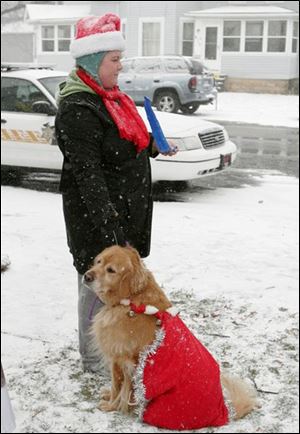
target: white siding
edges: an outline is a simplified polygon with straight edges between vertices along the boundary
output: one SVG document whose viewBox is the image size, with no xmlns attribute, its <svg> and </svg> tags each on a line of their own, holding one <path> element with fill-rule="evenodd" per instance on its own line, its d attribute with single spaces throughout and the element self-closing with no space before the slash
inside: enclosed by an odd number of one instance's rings
<svg viewBox="0 0 300 434">
<path fill-rule="evenodd" d="M 121 18 L 126 18 L 127 22 L 127 29 L 126 50 L 125 54 L 127 57 L 136 56 L 139 54 L 139 44 L 141 40 L 141 35 L 139 34 L 141 27 L 139 24 L 140 19 L 157 18 L 161 19 L 164 22 L 162 30 L 163 39 L 162 44 L 162 52 L 166 54 L 173 53 L 175 50 L 176 28 L 175 24 L 176 2 L 171 1 L 163 2 L 152 2 L 149 1 L 145 2 L 121 2 L 120 9 L 120 14 Z"/>
<path fill-rule="evenodd" d="M 34 33 L 3 33 L 1 40 L 1 62 L 33 62 L 34 60 L 33 50 L 34 42 Z"/>
<path fill-rule="evenodd" d="M 59 70 L 69 72 L 71 71 L 75 64 L 75 62 L 71 55 L 67 54 L 54 54 L 48 53 L 46 54 L 38 54 L 37 57 L 37 62 L 44 63 L 42 64 L 49 63 L 56 66 L 54 66 L 54 68 Z"/>
<path fill-rule="evenodd" d="M 138 55 L 138 42 L 140 37 L 139 32 L 139 18 L 145 18 L 154 17 L 164 19 L 164 29 L 163 52 L 165 54 L 179 54 L 180 40 L 180 18 L 184 17 L 184 13 L 192 10 L 199 9 L 200 5 L 200 2 L 194 1 L 180 2 L 176 1 L 164 1 L 158 2 L 146 1 L 142 2 L 132 1 L 120 2 L 120 10 L 119 10 L 121 18 L 126 18 L 127 22 L 126 56 L 130 57 Z"/>
<path fill-rule="evenodd" d="M 232 55 L 222 55 L 222 67 L 221 69 L 222 73 L 231 77 L 240 78 L 265 79 L 287 79 L 296 78 L 298 75 L 298 56 L 293 55 L 289 55 L 280 56 L 276 55 L 272 56 L 264 56 L 248 55 L 244 56 L 241 54 L 237 56 Z"/>
<path fill-rule="evenodd" d="M 116 1 L 90 1 L 92 2 L 87 2 L 91 4 L 91 15 L 101 16 L 107 13 L 114 13 L 118 15 L 120 14 L 120 3 L 122 2 Z"/>
</svg>

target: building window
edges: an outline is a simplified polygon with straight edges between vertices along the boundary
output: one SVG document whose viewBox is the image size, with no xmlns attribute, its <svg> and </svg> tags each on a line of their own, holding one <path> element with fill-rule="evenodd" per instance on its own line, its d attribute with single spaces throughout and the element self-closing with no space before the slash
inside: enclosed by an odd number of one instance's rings
<svg viewBox="0 0 300 434">
<path fill-rule="evenodd" d="M 41 51 L 46 53 L 47 52 L 70 52 L 70 44 L 75 34 L 75 26 L 73 25 L 63 24 L 65 25 L 41 25 Z"/>
<path fill-rule="evenodd" d="M 161 32 L 161 23 L 157 22 L 144 22 L 142 25 L 142 56 L 151 56 L 160 55 Z"/>
<path fill-rule="evenodd" d="M 69 52 L 70 48 L 71 38 L 71 26 L 69 25 L 58 25 L 58 51 L 61 52 Z"/>
<path fill-rule="evenodd" d="M 264 25 L 263 21 L 250 21 L 246 23 L 245 45 L 245 52 L 262 52 L 263 46 L 263 29 Z"/>
<path fill-rule="evenodd" d="M 286 46 L 286 42 L 287 22 L 285 21 L 281 21 L 277 20 L 279 21 L 269 21 L 268 26 L 268 40 L 267 51 L 270 52 L 285 52 Z"/>
<path fill-rule="evenodd" d="M 297 53 L 298 51 L 298 47 L 299 29 L 299 24 L 296 20 L 294 23 L 293 21 L 293 29 L 292 46 L 292 53 Z"/>
<path fill-rule="evenodd" d="M 226 52 L 236 52 L 240 51 L 241 28 L 241 22 L 239 21 L 224 21 L 223 36 L 223 51 Z"/>
<path fill-rule="evenodd" d="M 126 21 L 122 20 L 121 25 L 121 29 L 122 35 L 125 41 L 126 39 Z"/>
<path fill-rule="evenodd" d="M 42 51 L 45 52 L 54 52 L 55 50 L 55 27 L 53 26 L 42 26 Z"/>
<path fill-rule="evenodd" d="M 218 28 L 216 27 L 206 27 L 205 32 L 205 59 L 210 60 L 216 60 L 217 58 L 217 36 Z"/>
<path fill-rule="evenodd" d="M 183 22 L 182 37 L 182 55 L 187 56 L 192 56 L 193 54 L 194 34 L 194 23 L 192 22 Z"/>
</svg>

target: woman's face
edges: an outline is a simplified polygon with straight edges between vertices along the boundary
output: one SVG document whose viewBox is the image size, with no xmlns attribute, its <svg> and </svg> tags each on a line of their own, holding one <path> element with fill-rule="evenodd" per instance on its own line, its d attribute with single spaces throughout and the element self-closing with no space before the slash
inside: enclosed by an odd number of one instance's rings
<svg viewBox="0 0 300 434">
<path fill-rule="evenodd" d="M 121 51 L 111 51 L 106 54 L 101 63 L 98 70 L 98 76 L 104 88 L 108 89 L 112 88 L 117 85 L 119 72 L 123 69 L 120 61 L 121 59 Z"/>
</svg>

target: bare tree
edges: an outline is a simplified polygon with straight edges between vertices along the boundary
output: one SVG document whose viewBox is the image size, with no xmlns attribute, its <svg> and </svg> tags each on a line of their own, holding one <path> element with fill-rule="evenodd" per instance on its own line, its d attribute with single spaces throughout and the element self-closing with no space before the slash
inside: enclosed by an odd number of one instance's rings
<svg viewBox="0 0 300 434">
<path fill-rule="evenodd" d="M 19 16 L 18 11 L 20 11 L 22 15 L 26 4 L 63 4 L 63 2 L 61 1 L 1 1 L 1 16 L 7 16 L 10 14 L 14 15 L 14 17 Z"/>
<path fill-rule="evenodd" d="M 1 16 L 7 15 L 13 13 L 25 8 L 25 2 L 23 1 L 2 1 L 1 4 Z"/>
</svg>

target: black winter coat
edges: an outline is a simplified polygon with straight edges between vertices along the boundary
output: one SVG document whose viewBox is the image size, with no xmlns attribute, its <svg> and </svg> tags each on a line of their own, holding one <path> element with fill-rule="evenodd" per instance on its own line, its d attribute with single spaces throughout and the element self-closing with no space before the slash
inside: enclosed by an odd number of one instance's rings
<svg viewBox="0 0 300 434">
<path fill-rule="evenodd" d="M 142 257 L 148 256 L 150 249 L 152 213 L 151 169 L 148 149 L 137 154 L 135 144 L 120 138 L 118 130 L 100 97 L 86 92 L 79 92 L 66 97 L 60 102 L 55 124 L 57 142 L 64 156 L 60 188 L 63 199 L 63 207 L 66 226 L 68 244 L 74 260 L 74 265 L 79 273 L 83 274 L 88 269 L 96 255 L 100 253 L 104 248 L 114 244 L 121 244 L 127 241 L 138 250 Z"/>
</svg>

